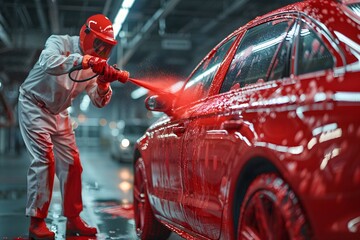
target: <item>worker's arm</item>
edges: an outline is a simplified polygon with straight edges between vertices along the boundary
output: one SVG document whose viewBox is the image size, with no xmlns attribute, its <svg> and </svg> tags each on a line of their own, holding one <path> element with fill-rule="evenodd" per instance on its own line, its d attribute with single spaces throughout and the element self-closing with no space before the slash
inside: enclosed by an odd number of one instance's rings
<svg viewBox="0 0 360 240">
<path fill-rule="evenodd" d="M 91 101 L 95 106 L 100 108 L 103 107 L 109 103 L 112 95 L 112 89 L 109 83 L 105 86 L 102 86 L 97 83 L 99 80 L 97 79 L 103 77 L 99 75 L 96 79 L 89 81 L 87 86 L 86 87 L 86 91 L 91 100 Z"/>
<path fill-rule="evenodd" d="M 106 65 L 103 69 L 102 74 L 97 77 L 96 81 L 92 81 L 88 85 L 86 89 L 91 99 L 93 104 L 98 107 L 102 107 L 106 105 L 110 100 L 112 94 L 112 90 L 110 86 L 110 83 L 114 81 L 119 81 L 123 83 L 127 81 L 129 77 L 129 73 L 126 71 L 120 70 L 108 65 Z M 96 84 L 95 88 L 94 84 Z M 96 87 L 96 91 L 95 90 Z"/>
<path fill-rule="evenodd" d="M 45 44 L 45 47 L 41 53 L 39 59 L 39 63 L 42 69 L 46 72 L 52 75 L 60 75 L 68 73 L 71 68 L 76 65 L 81 64 L 83 56 L 78 53 L 70 53 L 65 51 L 66 47 L 66 44 L 72 44 L 67 42 L 65 38 L 62 38 L 58 36 L 53 35 L 48 38 Z"/>
</svg>

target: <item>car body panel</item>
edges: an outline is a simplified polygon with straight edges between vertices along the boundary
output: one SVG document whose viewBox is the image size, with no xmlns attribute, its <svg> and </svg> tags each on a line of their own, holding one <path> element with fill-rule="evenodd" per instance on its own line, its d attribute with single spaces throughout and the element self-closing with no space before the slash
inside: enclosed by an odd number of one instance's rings
<svg viewBox="0 0 360 240">
<path fill-rule="evenodd" d="M 358 146 L 360 138 L 360 70 L 359 23 L 355 17 L 343 10 L 344 6 L 335 1 L 320 1 L 312 0 L 295 4 L 256 19 L 235 31 L 213 49 L 195 69 L 199 69 L 214 53 L 220 47 L 230 39 L 236 38 L 214 76 L 207 96 L 195 102 L 175 110 L 176 115 L 165 116 L 152 126 L 138 142 L 138 150 L 144 160 L 149 187 L 149 194 L 155 215 L 166 225 L 188 239 L 235 239 L 235 230 L 237 222 L 237 205 L 241 203 L 243 191 L 247 187 L 246 176 L 250 177 L 249 169 L 256 172 L 256 162 L 267 163 L 275 168 L 297 195 L 306 215 L 316 239 L 330 239 L 353 238 L 360 236 L 360 150 Z M 221 93 L 223 80 L 227 75 L 233 58 L 247 30 L 268 22 L 284 21 L 285 18 L 297 29 L 307 26 L 314 31 L 333 57 L 334 68 L 299 75 L 298 61 L 300 34 L 293 34 L 288 76 L 279 80 L 259 82 Z"/>
</svg>

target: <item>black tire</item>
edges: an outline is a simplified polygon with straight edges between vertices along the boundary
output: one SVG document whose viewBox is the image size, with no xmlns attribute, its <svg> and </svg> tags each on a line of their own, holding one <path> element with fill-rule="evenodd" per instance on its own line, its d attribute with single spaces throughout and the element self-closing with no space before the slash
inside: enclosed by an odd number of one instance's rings
<svg viewBox="0 0 360 240">
<path fill-rule="evenodd" d="M 241 208 L 239 218 L 239 223 L 237 229 L 237 239 L 241 240 L 246 239 L 288 240 L 289 239 L 311 239 L 310 229 L 303 210 L 294 192 L 290 189 L 289 185 L 285 183 L 283 179 L 274 173 L 268 173 L 257 176 L 250 184 L 245 195 Z"/>
<path fill-rule="evenodd" d="M 171 231 L 158 221 L 154 216 L 149 200 L 147 192 L 147 186 L 144 175 L 145 171 L 141 158 L 136 160 L 134 167 L 134 189 L 133 193 L 134 195 L 133 199 L 134 203 L 134 212 L 136 233 L 140 240 L 163 240 L 167 239 L 170 235 Z"/>
</svg>

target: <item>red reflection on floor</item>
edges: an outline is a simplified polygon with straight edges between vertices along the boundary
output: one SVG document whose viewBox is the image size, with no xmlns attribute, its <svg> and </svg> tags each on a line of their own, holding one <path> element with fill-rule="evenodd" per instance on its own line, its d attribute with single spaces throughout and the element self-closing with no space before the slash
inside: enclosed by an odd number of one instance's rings
<svg viewBox="0 0 360 240">
<path fill-rule="evenodd" d="M 131 204 L 125 204 L 123 205 L 119 205 L 108 207 L 105 208 L 101 210 L 101 212 L 109 214 L 113 216 L 120 217 L 128 219 L 132 219 L 134 218 L 134 214 L 133 205 Z"/>
</svg>

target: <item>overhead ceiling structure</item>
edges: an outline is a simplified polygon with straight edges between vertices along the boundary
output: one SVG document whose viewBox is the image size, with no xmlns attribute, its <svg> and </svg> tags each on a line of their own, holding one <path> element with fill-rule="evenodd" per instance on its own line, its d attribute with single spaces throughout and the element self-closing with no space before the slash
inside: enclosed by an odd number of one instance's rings
<svg viewBox="0 0 360 240">
<path fill-rule="evenodd" d="M 251 0 L 134 0 L 123 22 L 117 38 L 119 42 L 117 48 L 113 50 L 111 61 L 130 71 L 132 76 L 139 77 L 151 74 L 155 72 L 165 72 L 186 77 L 202 58 L 221 40 L 237 28 L 259 15 L 263 14 L 280 7 L 298 1 L 294 0 L 281 0 L 273 1 Z M 103 13 L 113 22 L 119 10 L 126 0 L 0 0 L 0 79 L 2 86 L 15 90 L 25 78 L 41 51 L 47 38 L 52 34 L 61 34 L 78 35 L 81 27 L 89 16 L 98 13 Z"/>
</svg>

